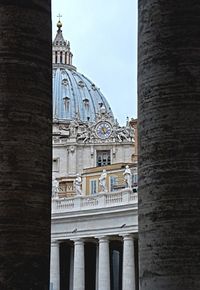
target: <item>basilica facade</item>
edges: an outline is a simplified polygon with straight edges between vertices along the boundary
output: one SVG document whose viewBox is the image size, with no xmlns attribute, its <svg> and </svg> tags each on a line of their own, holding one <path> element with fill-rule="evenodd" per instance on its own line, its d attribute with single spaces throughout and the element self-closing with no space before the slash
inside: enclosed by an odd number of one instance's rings
<svg viewBox="0 0 200 290">
<path fill-rule="evenodd" d="M 59 20 L 57 34 L 53 42 L 53 166 L 52 207 L 51 260 L 51 290 L 133 290 L 138 289 L 137 268 L 137 234 L 138 230 L 137 213 L 137 145 L 135 140 L 137 132 L 136 120 L 127 120 L 125 126 L 120 126 L 113 114 L 108 102 L 99 89 L 94 83 L 76 69 L 72 62 L 73 56 L 69 42 L 64 39 L 62 32 L 62 25 Z"/>
</svg>

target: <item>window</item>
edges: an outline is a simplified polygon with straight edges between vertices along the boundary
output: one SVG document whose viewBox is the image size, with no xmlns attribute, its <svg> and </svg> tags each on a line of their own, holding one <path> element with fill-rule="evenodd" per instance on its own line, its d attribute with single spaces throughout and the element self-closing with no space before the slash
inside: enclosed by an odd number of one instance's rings
<svg viewBox="0 0 200 290">
<path fill-rule="evenodd" d="M 69 111 L 70 99 L 70 98 L 66 96 L 67 97 L 63 97 L 64 105 L 65 111 Z"/>
<path fill-rule="evenodd" d="M 96 194 L 97 192 L 97 180 L 91 180 L 90 183 L 90 194 Z"/>
<path fill-rule="evenodd" d="M 136 171 L 134 173 L 133 171 L 132 180 L 133 192 L 137 192 L 138 190 L 138 175 Z"/>
<path fill-rule="evenodd" d="M 59 170 L 59 158 L 54 158 L 53 160 L 52 169 L 53 167 L 53 172 L 58 172 Z"/>
<path fill-rule="evenodd" d="M 132 176 L 132 182 L 133 186 L 137 186 L 138 182 L 138 176 L 136 172 L 134 172 Z"/>
<path fill-rule="evenodd" d="M 110 165 L 111 163 L 111 157 L 110 150 L 105 150 L 107 151 L 97 151 L 97 166 L 103 166 Z"/>
<path fill-rule="evenodd" d="M 111 192 L 115 190 L 115 186 L 117 185 L 117 177 L 115 176 L 110 176 L 110 190 Z"/>
</svg>

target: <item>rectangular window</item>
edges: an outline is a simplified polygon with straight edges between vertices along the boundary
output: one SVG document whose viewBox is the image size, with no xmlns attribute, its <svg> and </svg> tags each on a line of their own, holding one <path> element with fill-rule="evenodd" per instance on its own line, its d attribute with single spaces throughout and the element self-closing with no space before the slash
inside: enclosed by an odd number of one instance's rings
<svg viewBox="0 0 200 290">
<path fill-rule="evenodd" d="M 58 172 L 59 170 L 59 158 L 54 158 L 52 164 L 53 162 L 52 167 L 53 172 Z"/>
<path fill-rule="evenodd" d="M 97 180 L 91 180 L 90 183 L 90 194 L 96 194 L 97 192 Z"/>
<path fill-rule="evenodd" d="M 137 173 L 133 173 L 132 178 L 132 182 L 133 186 L 137 186 L 138 182 L 138 177 Z"/>
<path fill-rule="evenodd" d="M 132 176 L 132 180 L 133 192 L 137 192 L 138 190 L 138 176 L 137 172 L 134 172 Z"/>
<path fill-rule="evenodd" d="M 106 151 L 100 150 L 98 151 L 97 152 L 97 166 L 103 166 L 110 165 L 111 163 L 111 155 L 110 150 L 104 150 Z"/>
<path fill-rule="evenodd" d="M 115 190 L 115 186 L 117 185 L 117 177 L 115 176 L 110 176 L 110 190 L 111 192 Z"/>
</svg>

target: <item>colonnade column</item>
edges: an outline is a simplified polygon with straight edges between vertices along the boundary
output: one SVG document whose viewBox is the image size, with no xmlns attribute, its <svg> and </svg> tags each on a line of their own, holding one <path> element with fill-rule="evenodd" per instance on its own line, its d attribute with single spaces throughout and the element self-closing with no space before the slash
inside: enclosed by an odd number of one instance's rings
<svg viewBox="0 0 200 290">
<path fill-rule="evenodd" d="M 50 282 L 52 286 L 53 284 L 53 290 L 60 290 L 60 269 L 59 248 L 59 242 L 57 241 L 55 241 L 51 243 L 51 258 L 50 275 Z"/>
<path fill-rule="evenodd" d="M 99 238 L 99 267 L 98 272 L 99 270 L 98 277 L 98 290 L 110 290 L 110 262 L 109 245 L 109 241 L 108 237 L 103 237 Z"/>
<path fill-rule="evenodd" d="M 74 241 L 74 273 L 73 286 L 73 290 L 84 290 L 85 288 L 85 273 L 84 254 L 84 241 L 80 239 Z"/>
<path fill-rule="evenodd" d="M 123 268 L 122 285 L 123 285 L 122 289 L 125 290 L 135 290 L 135 269 L 134 244 L 134 240 L 132 236 L 133 235 L 128 234 L 123 237 Z"/>
</svg>

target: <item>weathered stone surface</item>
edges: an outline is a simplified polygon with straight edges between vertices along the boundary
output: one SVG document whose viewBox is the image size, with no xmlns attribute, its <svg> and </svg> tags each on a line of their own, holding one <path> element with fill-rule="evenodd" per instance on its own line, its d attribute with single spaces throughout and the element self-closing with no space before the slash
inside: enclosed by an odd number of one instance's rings
<svg viewBox="0 0 200 290">
<path fill-rule="evenodd" d="M 35 0 L 25 1 L 7 0 L 0 2 L 0 154 L 1 158 L 0 167 L 0 289 L 5 290 L 18 289 L 23 290 L 34 289 L 40 290 L 48 289 L 49 279 L 49 251 L 50 229 L 51 155 L 51 29 L 50 0 Z"/>
<path fill-rule="evenodd" d="M 139 63 L 138 74 L 139 114 L 139 196 L 140 282 L 140 290 L 177 290 L 200 289 L 200 142 L 200 56 L 200 2 L 193 0 L 189 1 L 185 0 L 139 0 Z"/>
</svg>

